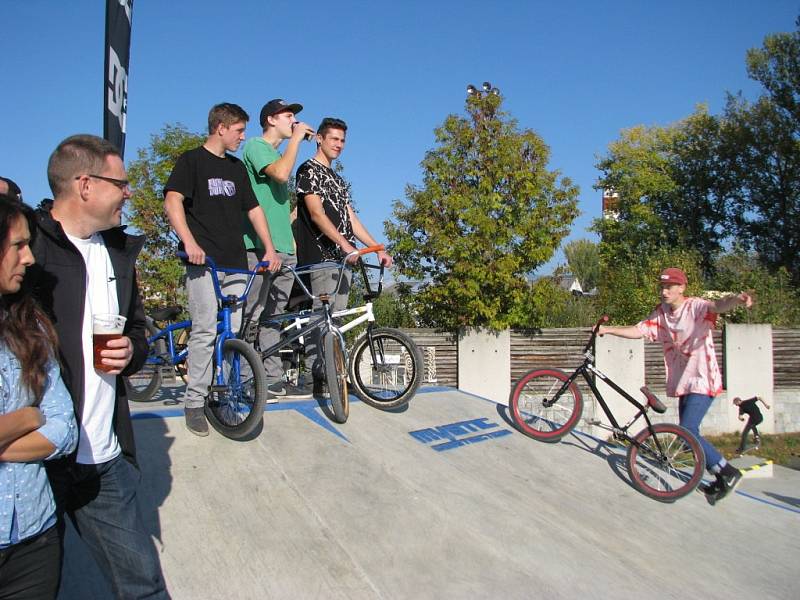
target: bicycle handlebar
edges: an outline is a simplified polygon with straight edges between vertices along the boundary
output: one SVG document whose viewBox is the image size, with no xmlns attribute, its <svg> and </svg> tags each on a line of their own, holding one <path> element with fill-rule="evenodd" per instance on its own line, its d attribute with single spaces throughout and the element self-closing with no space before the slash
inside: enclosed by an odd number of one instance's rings
<svg viewBox="0 0 800 600">
<path fill-rule="evenodd" d="M 593 345 L 599 330 L 600 326 L 609 321 L 609 316 L 603 314 L 592 329 L 592 332 L 589 340 L 583 350 L 584 353 L 588 351 L 591 346 Z"/>
<path fill-rule="evenodd" d="M 224 267 L 218 267 L 215 262 L 210 256 L 206 256 L 204 264 L 214 270 L 220 272 L 231 274 L 242 274 L 253 275 L 253 274 L 265 272 L 269 265 L 269 261 L 259 261 L 255 266 L 253 270 L 245 269 L 240 269 Z M 177 251 L 177 257 L 185 261 L 188 261 L 189 257 L 187 253 L 183 251 Z"/>
<path fill-rule="evenodd" d="M 266 274 L 269 261 L 259 261 L 255 266 L 253 270 L 249 270 L 223 267 L 218 267 L 215 262 L 209 255 L 205 257 L 204 265 L 209 267 L 211 271 L 213 285 L 217 299 L 222 302 L 225 298 L 220 285 L 217 273 L 236 274 L 249 275 L 243 292 L 241 296 L 236 296 L 236 302 L 245 302 L 249 294 L 255 276 L 261 274 Z M 178 251 L 177 256 L 184 261 L 188 261 L 189 255 L 183 251 Z"/>
</svg>

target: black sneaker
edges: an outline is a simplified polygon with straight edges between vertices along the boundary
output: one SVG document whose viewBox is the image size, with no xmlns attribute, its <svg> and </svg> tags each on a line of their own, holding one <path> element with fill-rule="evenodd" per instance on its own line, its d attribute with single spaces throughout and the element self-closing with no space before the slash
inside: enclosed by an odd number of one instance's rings
<svg viewBox="0 0 800 600">
<path fill-rule="evenodd" d="M 712 505 L 721 500 L 733 492 L 738 485 L 742 477 L 742 473 L 730 464 L 726 464 L 717 478 L 718 485 L 716 490 L 709 499 Z"/>
<path fill-rule="evenodd" d="M 197 408 L 185 408 L 185 418 L 187 429 L 194 434 L 203 437 L 208 436 L 209 432 L 208 425 L 202 406 Z"/>
<path fill-rule="evenodd" d="M 312 389 L 308 387 L 303 388 L 286 383 L 284 384 L 285 394 L 286 399 L 308 399 L 312 398 Z"/>
<path fill-rule="evenodd" d="M 282 398 L 286 397 L 287 393 L 285 388 L 285 384 L 279 381 L 268 385 L 267 388 L 268 392 L 273 396 L 278 398 Z"/>
<path fill-rule="evenodd" d="M 704 494 L 709 495 L 714 495 L 719 488 L 719 480 L 715 479 L 712 483 L 701 483 L 698 487 Z"/>
</svg>

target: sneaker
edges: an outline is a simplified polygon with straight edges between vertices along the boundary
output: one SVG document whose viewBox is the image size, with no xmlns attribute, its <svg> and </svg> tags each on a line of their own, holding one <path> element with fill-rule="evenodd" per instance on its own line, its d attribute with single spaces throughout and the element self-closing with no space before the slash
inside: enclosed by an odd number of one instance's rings
<svg viewBox="0 0 800 600">
<path fill-rule="evenodd" d="M 277 398 L 281 398 L 286 397 L 287 392 L 283 383 L 281 382 L 275 382 L 267 386 L 267 389 L 270 395 Z"/>
<path fill-rule="evenodd" d="M 733 492 L 738 485 L 742 477 L 742 473 L 730 464 L 726 464 L 717 478 L 718 487 L 712 497 L 710 498 L 712 505 L 721 500 L 728 495 Z"/>
<path fill-rule="evenodd" d="M 312 397 L 312 391 L 305 389 L 283 382 L 276 382 L 268 386 L 269 393 L 277 398 L 284 399 L 307 399 Z"/>
<path fill-rule="evenodd" d="M 312 388 L 307 386 L 303 388 L 289 384 L 288 383 L 284 385 L 286 392 L 286 398 L 291 399 L 308 399 L 312 398 L 313 392 Z"/>
<path fill-rule="evenodd" d="M 704 494 L 709 495 L 714 495 L 719 488 L 719 481 L 715 479 L 712 483 L 701 483 L 698 487 Z"/>
<path fill-rule="evenodd" d="M 194 434 L 203 437 L 209 434 L 208 424 L 202 407 L 196 408 L 185 408 L 185 418 L 187 429 Z"/>
</svg>

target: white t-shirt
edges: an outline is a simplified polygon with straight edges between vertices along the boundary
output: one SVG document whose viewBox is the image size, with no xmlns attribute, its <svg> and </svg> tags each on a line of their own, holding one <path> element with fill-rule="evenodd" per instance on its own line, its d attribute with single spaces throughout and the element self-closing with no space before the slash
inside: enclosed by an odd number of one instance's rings
<svg viewBox="0 0 800 600">
<path fill-rule="evenodd" d="M 105 244 L 100 234 L 96 233 L 86 240 L 66 235 L 83 257 L 87 274 L 82 331 L 82 344 L 84 367 L 84 401 L 83 414 L 80 425 L 80 434 L 76 460 L 82 464 L 98 464 L 106 462 L 119 455 L 121 451 L 113 426 L 113 417 L 116 399 L 116 376 L 96 371 L 93 365 L 92 314 L 119 314 L 119 308 L 115 275 Z"/>
</svg>

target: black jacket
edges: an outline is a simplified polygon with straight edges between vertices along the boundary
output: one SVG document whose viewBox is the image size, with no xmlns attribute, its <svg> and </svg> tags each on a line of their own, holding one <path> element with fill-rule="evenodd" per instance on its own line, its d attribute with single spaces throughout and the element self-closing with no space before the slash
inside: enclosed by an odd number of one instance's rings
<svg viewBox="0 0 800 600">
<path fill-rule="evenodd" d="M 32 246 L 36 262 L 27 271 L 25 282 L 52 320 L 59 338 L 59 353 L 63 380 L 71 395 L 77 420 L 81 422 L 84 405 L 84 367 L 82 347 L 82 332 L 86 283 L 86 267 L 82 255 L 67 238 L 60 224 L 51 217 L 49 211 L 37 210 L 36 215 L 37 229 Z M 144 242 L 144 236 L 130 236 L 119 227 L 101 232 L 114 268 L 120 314 L 127 317 L 124 334 L 131 339 L 133 346 L 133 358 L 122 374 L 127 375 L 137 372 L 144 363 L 148 352 L 144 312 L 136 281 L 135 262 Z M 118 376 L 116 382 L 116 402 L 113 424 L 124 458 L 135 464 L 135 447 L 131 421 L 123 380 Z"/>
</svg>

